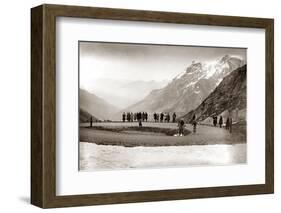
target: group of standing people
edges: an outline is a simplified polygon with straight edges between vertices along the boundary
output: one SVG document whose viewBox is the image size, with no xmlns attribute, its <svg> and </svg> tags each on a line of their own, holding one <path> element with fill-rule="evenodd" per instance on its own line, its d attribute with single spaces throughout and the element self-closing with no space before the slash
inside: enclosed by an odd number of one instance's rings
<svg viewBox="0 0 281 213">
<path fill-rule="evenodd" d="M 213 116 L 213 124 L 216 128 L 217 124 L 219 124 L 219 127 L 222 128 L 223 124 L 223 117 L 221 116 L 220 115 L 219 120 L 218 122 L 218 118 L 217 116 Z M 225 124 L 225 128 L 230 131 L 231 134 L 232 131 L 232 119 L 231 117 L 227 117 Z"/>
<path fill-rule="evenodd" d="M 148 113 L 146 112 L 134 112 L 136 113 L 130 112 L 126 112 L 128 113 L 123 112 L 122 117 L 122 121 L 125 122 L 125 121 L 129 122 L 140 121 L 140 120 L 144 122 L 145 120 L 147 123 L 148 117 Z"/>
<path fill-rule="evenodd" d="M 134 112 L 136 113 L 130 112 L 123 112 L 122 115 L 122 121 L 125 122 L 132 122 L 141 120 L 143 123 L 144 121 L 147 122 L 148 120 L 148 113 L 146 112 Z M 174 124 L 176 121 L 177 116 L 175 112 L 174 112 L 171 116 L 169 112 L 165 113 L 161 112 L 162 113 L 155 113 L 157 112 L 153 113 L 153 118 L 154 122 L 165 122 L 169 123 L 171 120 Z"/>
<path fill-rule="evenodd" d="M 155 122 L 165 122 L 169 123 L 171 119 L 170 113 L 169 112 L 165 113 L 161 112 L 162 113 L 156 113 L 156 111 L 153 115 L 153 118 Z M 172 122 L 174 123 L 176 122 L 176 118 L 177 116 L 175 112 L 172 115 Z"/>
</svg>

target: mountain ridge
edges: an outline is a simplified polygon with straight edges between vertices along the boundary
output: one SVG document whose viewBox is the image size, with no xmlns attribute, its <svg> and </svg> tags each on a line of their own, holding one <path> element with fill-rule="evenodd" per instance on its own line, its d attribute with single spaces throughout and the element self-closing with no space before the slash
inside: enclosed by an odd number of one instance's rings
<svg viewBox="0 0 281 213">
<path fill-rule="evenodd" d="M 209 117 L 216 116 L 221 114 L 226 111 L 230 112 L 234 110 L 245 110 L 247 102 L 246 96 L 247 90 L 246 77 L 247 79 L 247 65 L 245 65 L 239 68 L 238 68 L 225 77 L 221 82 L 215 89 L 207 98 L 202 101 L 202 103 L 182 117 L 185 121 L 189 122 L 192 118 L 195 113 L 197 121 L 203 121 Z"/>
<path fill-rule="evenodd" d="M 120 109 L 101 98 L 92 93 L 89 92 L 83 89 L 80 89 L 79 94 L 80 108 L 87 112 L 93 116 L 97 119 L 104 120 L 111 119 L 114 114 L 120 110 Z"/>
<path fill-rule="evenodd" d="M 216 87 L 222 80 L 226 76 L 234 70 L 244 65 L 245 61 L 237 57 L 226 55 L 222 57 L 211 63 L 205 63 L 193 61 L 190 66 L 187 67 L 185 71 L 179 74 L 170 82 L 163 88 L 151 91 L 144 99 L 122 110 L 125 111 L 146 111 L 151 113 L 156 112 L 169 112 L 173 111 L 179 114 L 185 114 L 199 105 Z"/>
</svg>

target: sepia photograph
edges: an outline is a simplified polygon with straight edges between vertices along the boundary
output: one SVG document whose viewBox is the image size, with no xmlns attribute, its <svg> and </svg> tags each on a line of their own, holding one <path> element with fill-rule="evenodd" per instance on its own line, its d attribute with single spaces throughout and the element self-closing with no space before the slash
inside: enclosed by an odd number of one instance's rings
<svg viewBox="0 0 281 213">
<path fill-rule="evenodd" d="M 202 166 L 225 166 L 247 163 L 247 48 L 195 46 L 158 44 L 120 43 L 88 41 L 79 41 L 79 150 L 79 171 L 91 172 L 95 171 L 135 169 L 172 168 Z"/>
</svg>

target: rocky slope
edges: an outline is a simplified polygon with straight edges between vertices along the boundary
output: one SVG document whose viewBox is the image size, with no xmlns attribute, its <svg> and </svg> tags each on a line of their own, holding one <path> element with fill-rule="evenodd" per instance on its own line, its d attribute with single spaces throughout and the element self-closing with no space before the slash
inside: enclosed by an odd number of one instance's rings
<svg viewBox="0 0 281 213">
<path fill-rule="evenodd" d="M 187 114 L 182 117 L 188 122 L 192 119 L 193 115 L 195 114 L 198 121 L 203 121 L 208 118 L 212 116 L 217 116 L 221 114 L 226 111 L 233 112 L 231 111 L 236 110 L 245 111 L 247 102 L 246 95 L 246 77 L 247 69 L 246 64 L 230 73 L 229 75 L 225 77 L 212 93 L 194 110 L 192 110 Z"/>
</svg>

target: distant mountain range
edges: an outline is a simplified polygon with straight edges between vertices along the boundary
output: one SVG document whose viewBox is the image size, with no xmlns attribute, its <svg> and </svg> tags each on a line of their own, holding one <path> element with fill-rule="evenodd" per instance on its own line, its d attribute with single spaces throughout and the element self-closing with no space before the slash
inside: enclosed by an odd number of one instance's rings
<svg viewBox="0 0 281 213">
<path fill-rule="evenodd" d="M 153 90 L 162 88 L 168 84 L 168 80 L 157 81 L 151 80 L 152 81 L 134 80 L 136 81 L 118 79 L 102 78 L 104 79 L 99 79 L 93 82 L 92 83 L 92 88 L 91 90 L 96 96 L 101 97 L 111 103 L 112 103 L 119 108 L 124 108 L 129 106 L 144 98 Z"/>
<path fill-rule="evenodd" d="M 243 66 L 233 71 L 227 76 L 223 80 L 209 96 L 194 110 L 191 111 L 182 117 L 189 123 L 195 113 L 197 120 L 202 121 L 214 115 L 219 115 L 225 111 L 240 110 L 245 110 L 247 101 L 246 96 L 246 90 L 247 86 L 246 81 L 246 65 Z"/>
<path fill-rule="evenodd" d="M 193 61 L 191 65 L 187 67 L 185 71 L 177 76 L 168 84 L 164 88 L 151 91 L 149 95 L 142 100 L 123 110 L 124 111 L 146 111 L 151 113 L 154 112 L 176 112 L 180 115 L 183 115 L 190 111 L 194 109 L 218 86 L 224 77 L 228 75 L 234 70 L 244 65 L 245 65 L 245 61 L 237 57 L 227 55 L 211 63 L 207 63 L 197 62 Z"/>
<path fill-rule="evenodd" d="M 92 93 L 87 92 L 86 90 L 80 89 L 80 115 L 83 119 L 88 116 L 90 116 L 87 114 L 89 114 L 95 117 L 95 119 L 104 120 L 111 119 L 113 115 L 117 113 L 120 109 L 111 104 L 99 97 Z"/>
</svg>

